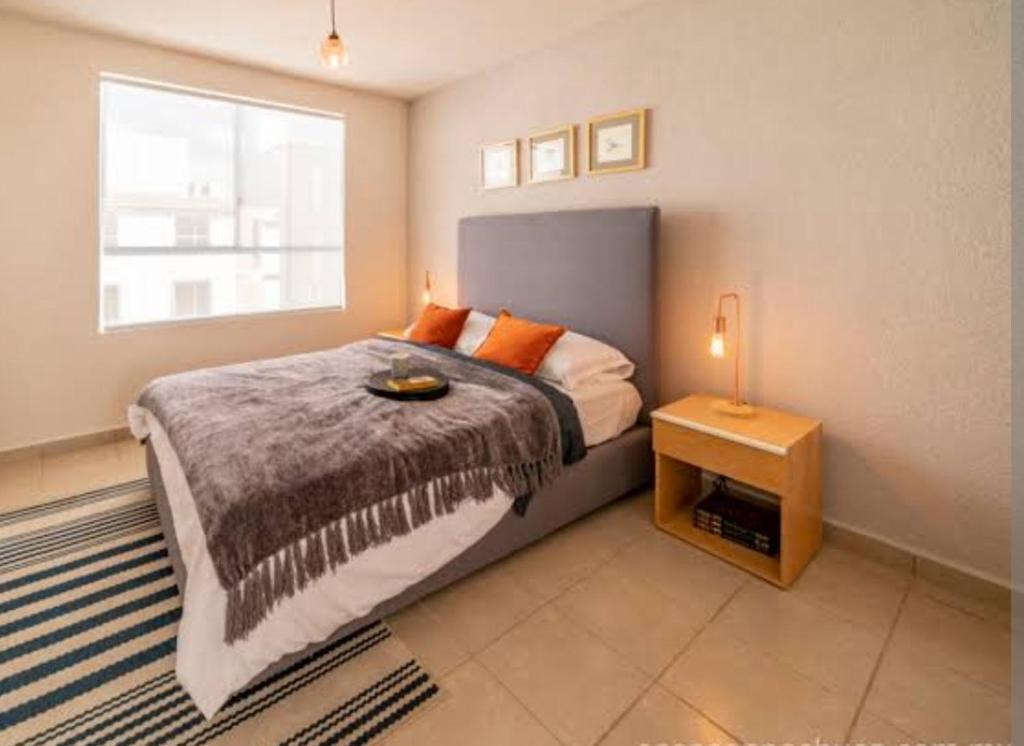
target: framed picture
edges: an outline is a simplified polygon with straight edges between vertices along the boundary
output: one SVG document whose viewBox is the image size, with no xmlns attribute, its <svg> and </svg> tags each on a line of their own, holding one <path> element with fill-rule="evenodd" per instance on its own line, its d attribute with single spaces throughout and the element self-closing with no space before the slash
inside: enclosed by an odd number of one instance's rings
<svg viewBox="0 0 1024 746">
<path fill-rule="evenodd" d="M 646 109 L 638 109 L 593 118 L 587 122 L 587 163 L 588 173 L 594 174 L 619 172 L 646 168 Z"/>
<path fill-rule="evenodd" d="M 539 183 L 576 177 L 575 142 L 575 125 L 568 125 L 562 127 L 530 135 L 528 141 L 529 179 L 530 183 Z"/>
<path fill-rule="evenodd" d="M 480 160 L 480 169 L 481 187 L 485 190 L 504 188 L 517 186 L 519 181 L 518 160 L 518 139 L 490 144 L 486 144 L 481 147 Z"/>
</svg>

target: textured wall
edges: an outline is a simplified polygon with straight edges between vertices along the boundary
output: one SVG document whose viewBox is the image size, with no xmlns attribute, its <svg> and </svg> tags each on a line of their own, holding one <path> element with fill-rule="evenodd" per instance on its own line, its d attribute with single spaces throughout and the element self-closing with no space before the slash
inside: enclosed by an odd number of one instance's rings
<svg viewBox="0 0 1024 746">
<path fill-rule="evenodd" d="M 978 572 L 1005 579 L 1009 568 L 1009 3 L 983 0 L 668 0 L 651 2 L 547 50 L 417 100 L 410 114 L 409 300 L 414 304 L 424 268 L 435 272 L 438 297 L 455 300 L 456 220 L 470 214 L 654 203 L 663 207 L 660 283 L 664 398 L 700 390 L 726 391 L 728 368 L 705 354 L 715 295 L 735 287 L 744 292 L 748 394 L 754 401 L 819 417 L 825 422 L 826 516 L 839 522 Z M 650 169 L 484 193 L 477 188 L 478 145 L 639 105 L 651 108 Z"/>
<path fill-rule="evenodd" d="M 345 90 L 105 37 L 0 16 L 0 346 L 0 450 L 125 425 L 124 410 L 147 379 L 173 371 L 333 346 L 397 324 L 405 315 L 406 147 L 407 104 L 396 100 Z M 347 118 L 347 311 L 297 312 L 254 318 L 199 322 L 102 334 L 98 333 L 98 73 L 111 72 L 344 113 Z"/>
</svg>

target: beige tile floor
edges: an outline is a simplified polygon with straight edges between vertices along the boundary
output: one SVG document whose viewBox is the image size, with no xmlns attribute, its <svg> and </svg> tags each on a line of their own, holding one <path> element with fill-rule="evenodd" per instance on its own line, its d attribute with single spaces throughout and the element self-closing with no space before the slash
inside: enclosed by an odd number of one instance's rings
<svg viewBox="0 0 1024 746">
<path fill-rule="evenodd" d="M 912 577 L 909 568 L 883 564 L 828 544 L 790 592 L 779 591 L 652 528 L 648 516 L 650 494 L 640 494 L 615 504 L 390 618 L 392 628 L 444 685 L 445 699 L 389 736 L 387 744 L 556 744 L 620 746 L 654 743 L 718 744 L 763 742 L 904 743 L 1009 743 L 1010 736 L 1008 612 L 934 582 Z M 144 476 L 143 450 L 129 441 L 0 464 L 0 511 Z"/>
</svg>

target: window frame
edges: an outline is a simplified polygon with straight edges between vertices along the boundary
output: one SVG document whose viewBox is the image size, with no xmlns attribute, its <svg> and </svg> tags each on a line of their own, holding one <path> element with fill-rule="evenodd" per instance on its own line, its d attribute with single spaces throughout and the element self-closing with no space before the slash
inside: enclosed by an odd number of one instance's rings
<svg viewBox="0 0 1024 746">
<path fill-rule="evenodd" d="M 300 314 L 316 314 L 344 312 L 347 308 L 348 294 L 348 146 L 349 132 L 347 116 L 341 112 L 257 98 L 163 81 L 157 81 L 118 73 L 102 71 L 97 75 L 96 102 L 98 134 L 97 155 L 97 199 L 96 203 L 97 231 L 95 275 L 97 295 L 95 307 L 98 334 L 115 334 L 156 327 L 201 324 L 212 324 Z M 164 92 L 204 98 L 286 112 L 318 116 L 339 121 L 342 125 L 342 162 L 340 171 L 341 223 L 341 299 L 337 304 L 238 312 L 225 314 L 158 319 L 105 326 L 103 262 L 104 248 L 105 167 L 106 159 L 105 113 L 103 103 L 103 84 L 108 82 L 122 84 Z M 242 253 L 245 247 L 235 247 L 235 251 Z M 124 288 L 119 286 L 122 297 Z"/>
</svg>

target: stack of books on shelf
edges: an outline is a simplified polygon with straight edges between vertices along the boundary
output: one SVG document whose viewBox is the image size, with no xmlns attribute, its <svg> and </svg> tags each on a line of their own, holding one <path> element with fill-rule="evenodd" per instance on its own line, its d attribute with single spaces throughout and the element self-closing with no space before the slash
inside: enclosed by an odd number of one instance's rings
<svg viewBox="0 0 1024 746">
<path fill-rule="evenodd" d="M 697 528 L 722 537 L 765 555 L 774 556 L 779 552 L 780 519 L 778 507 L 763 501 L 731 493 L 717 487 L 714 492 L 696 504 L 693 514 L 693 523 Z"/>
</svg>

